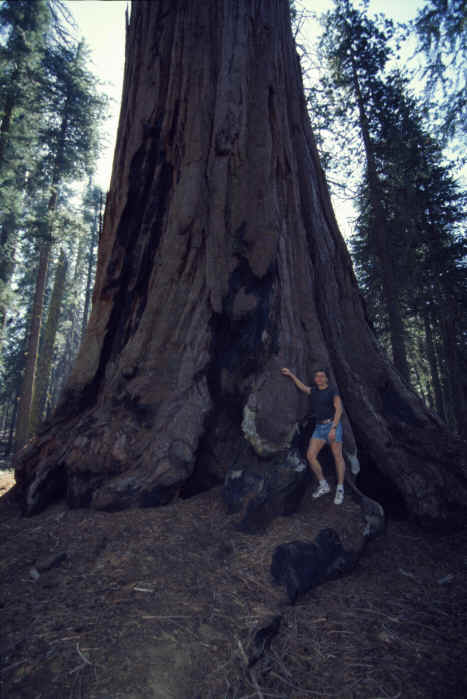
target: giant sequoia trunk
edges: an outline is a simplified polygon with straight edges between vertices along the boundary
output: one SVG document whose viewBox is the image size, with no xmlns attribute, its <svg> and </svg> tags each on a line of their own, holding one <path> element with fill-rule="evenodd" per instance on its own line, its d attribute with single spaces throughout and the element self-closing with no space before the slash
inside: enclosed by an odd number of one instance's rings
<svg viewBox="0 0 467 699">
<path fill-rule="evenodd" d="M 101 240 L 92 313 L 80 354 L 54 418 L 17 462 L 18 490 L 27 513 L 37 512 L 53 498 L 65 495 L 70 505 L 110 509 L 163 503 L 192 486 L 221 477 L 240 454 L 265 465 L 291 444 L 297 424 L 306 412 L 306 399 L 278 370 L 287 365 L 309 383 L 314 366 L 329 366 L 346 407 L 345 436 L 346 452 L 355 453 L 355 438 L 364 467 L 392 480 L 412 514 L 425 521 L 441 520 L 467 503 L 466 470 L 454 438 L 407 387 L 379 349 L 367 322 L 347 251 L 335 221 L 307 115 L 298 61 L 290 28 L 287 0 L 153 0 L 134 3 L 128 33 L 123 99 L 113 173 Z"/>
</svg>

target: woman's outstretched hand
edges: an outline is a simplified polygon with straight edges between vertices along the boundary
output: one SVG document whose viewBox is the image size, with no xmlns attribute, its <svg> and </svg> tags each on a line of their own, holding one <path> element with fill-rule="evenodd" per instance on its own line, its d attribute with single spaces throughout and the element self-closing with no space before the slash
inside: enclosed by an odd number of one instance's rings
<svg viewBox="0 0 467 699">
<path fill-rule="evenodd" d="M 291 371 L 287 368 L 283 368 L 282 367 L 281 372 L 284 376 L 288 376 L 291 377 L 292 375 Z"/>
</svg>

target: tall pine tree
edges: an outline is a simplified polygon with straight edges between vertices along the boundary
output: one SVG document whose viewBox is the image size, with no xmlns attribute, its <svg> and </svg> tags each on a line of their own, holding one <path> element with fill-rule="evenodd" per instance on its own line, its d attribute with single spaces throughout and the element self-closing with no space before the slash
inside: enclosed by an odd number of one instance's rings
<svg viewBox="0 0 467 699">
<path fill-rule="evenodd" d="M 381 270 L 382 280 L 382 292 L 388 318 L 392 353 L 394 364 L 405 379 L 409 380 L 405 332 L 400 307 L 399 290 L 394 264 L 394 254 L 388 229 L 388 223 L 382 202 L 384 183 L 377 155 L 373 113 L 378 107 L 384 86 L 383 73 L 391 54 L 387 38 L 392 35 L 392 25 L 388 21 L 382 29 L 369 20 L 365 13 L 354 9 L 349 0 L 335 0 L 335 10 L 324 15 L 324 30 L 320 45 L 320 50 L 327 64 L 329 76 L 323 83 L 327 94 L 335 93 L 330 104 L 330 114 L 358 128 L 364 152 L 368 195 L 371 200 L 371 234 Z"/>
<path fill-rule="evenodd" d="M 423 71 L 426 82 L 426 92 L 430 98 L 438 93 L 438 98 L 434 103 L 434 111 L 438 119 L 441 134 L 444 138 L 463 137 L 464 141 L 467 135 L 467 72 L 465 67 L 467 59 L 467 4 L 465 0 L 428 0 L 424 7 L 419 11 L 413 24 L 419 38 L 419 47 L 425 54 L 427 62 Z"/>
<path fill-rule="evenodd" d="M 15 236 L 23 203 L 23 192 L 27 170 L 31 168 L 32 150 L 37 139 L 39 121 L 35 113 L 39 108 L 38 84 L 45 47 L 45 39 L 50 21 L 46 0 L 5 0 L 0 5 L 0 30 L 3 39 L 0 43 L 0 248 L 0 334 L 2 334 L 9 297 L 9 284 L 14 267 L 16 240 Z"/>
<path fill-rule="evenodd" d="M 17 449 L 21 447 L 29 436 L 31 425 L 31 413 L 34 402 L 34 393 L 46 280 L 54 232 L 54 221 L 57 209 L 61 202 L 60 195 L 61 189 L 67 181 L 84 176 L 89 172 L 98 151 L 97 125 L 105 104 L 104 100 L 96 93 L 94 77 L 87 68 L 87 53 L 84 43 L 70 47 L 63 45 L 51 46 L 46 55 L 44 77 L 42 84 L 43 93 L 48 102 L 48 115 L 40 129 L 39 138 L 43 148 L 43 155 L 39 162 L 35 177 L 37 184 L 46 182 L 47 210 L 39 243 L 36 284 L 30 327 L 28 332 L 27 355 L 17 421 L 16 436 Z M 34 418 L 35 424 L 39 418 Z"/>
<path fill-rule="evenodd" d="M 463 364 L 460 338 L 462 334 L 460 318 L 465 307 L 465 293 L 462 289 L 462 261 L 464 254 L 457 232 L 465 214 L 463 198 L 444 160 L 442 150 L 426 129 L 421 108 L 410 94 L 407 80 L 396 69 L 389 73 L 386 68 L 391 55 L 392 24 L 384 19 L 370 20 L 365 12 L 356 11 L 347 0 L 337 0 L 335 11 L 326 15 L 321 47 L 329 68 L 329 76 L 323 80 L 321 92 L 315 91 L 315 97 L 324 96 L 329 129 L 341 130 L 342 138 L 358 126 L 361 134 L 361 149 L 365 154 L 366 166 L 358 200 L 357 235 L 352 244 L 370 315 L 381 339 L 387 338 L 396 363 L 393 320 L 387 294 L 387 282 L 382 249 L 389 257 L 398 316 L 402 327 L 407 368 L 414 383 L 423 395 L 427 386 L 439 413 L 459 430 L 466 421 L 460 369 Z M 423 345 L 428 361 L 420 361 L 420 352 Z M 425 371 L 429 374 L 428 385 L 423 375 Z"/>
</svg>

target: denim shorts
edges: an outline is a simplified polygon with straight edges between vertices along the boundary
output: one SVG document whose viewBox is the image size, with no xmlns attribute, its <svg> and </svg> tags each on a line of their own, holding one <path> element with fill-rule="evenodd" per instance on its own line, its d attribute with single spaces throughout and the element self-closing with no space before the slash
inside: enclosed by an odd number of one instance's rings
<svg viewBox="0 0 467 699">
<path fill-rule="evenodd" d="M 329 443 L 329 433 L 332 427 L 332 422 L 324 424 L 317 423 L 313 432 L 312 438 L 323 440 Z M 340 421 L 337 426 L 336 431 L 335 442 L 342 442 L 343 435 L 342 424 Z"/>
</svg>

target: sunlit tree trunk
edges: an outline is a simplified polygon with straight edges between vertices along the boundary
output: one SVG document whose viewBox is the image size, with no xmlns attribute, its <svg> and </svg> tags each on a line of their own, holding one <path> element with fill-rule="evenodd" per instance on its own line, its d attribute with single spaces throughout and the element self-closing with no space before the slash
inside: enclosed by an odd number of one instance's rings
<svg viewBox="0 0 467 699">
<path fill-rule="evenodd" d="M 15 444 L 16 451 L 21 449 L 30 436 L 31 418 L 31 408 L 33 403 L 39 342 L 42 319 L 43 304 L 47 275 L 51 243 L 46 241 L 40 247 L 40 252 L 34 297 L 26 347 L 26 359 L 16 423 Z"/>
<path fill-rule="evenodd" d="M 465 452 L 436 416 L 430 413 L 380 351 L 369 327 L 346 247 L 337 227 L 308 119 L 297 56 L 291 34 L 288 1 L 156 0 L 134 3 L 129 30 L 122 106 L 112 179 L 105 213 L 91 316 L 77 362 L 51 424 L 17 461 L 18 492 L 27 514 L 38 511 L 55 497 L 67 496 L 68 504 L 108 509 L 163 504 L 179 493 L 190 476 L 211 471 L 220 479 L 240 453 L 267 469 L 269 460 L 289 448 L 298 422 L 308 410 L 307 399 L 279 371 L 285 365 L 310 384 L 315 367 L 328 366 L 346 407 L 345 450 L 354 454 L 355 438 L 365 467 L 386 474 L 395 484 L 410 512 L 424 523 L 446 521 L 467 503 Z"/>
<path fill-rule="evenodd" d="M 54 347 L 62 305 L 64 293 L 67 268 L 67 263 L 64 250 L 62 248 L 57 266 L 52 292 L 47 315 L 47 320 L 44 329 L 37 365 L 37 372 L 36 387 L 32 407 L 31 426 L 33 431 L 37 428 L 43 418 L 50 381 L 50 374 Z"/>
<path fill-rule="evenodd" d="M 98 236 L 102 230 L 102 210 L 103 206 L 102 201 L 102 194 L 100 200 L 99 212 L 96 211 L 92 225 L 90 238 L 89 239 L 89 244 L 87 264 L 87 270 L 85 298 L 82 321 L 82 335 L 84 335 L 88 321 L 91 304 L 92 290 L 92 283 L 95 270 L 95 248 L 98 240 Z"/>
</svg>

